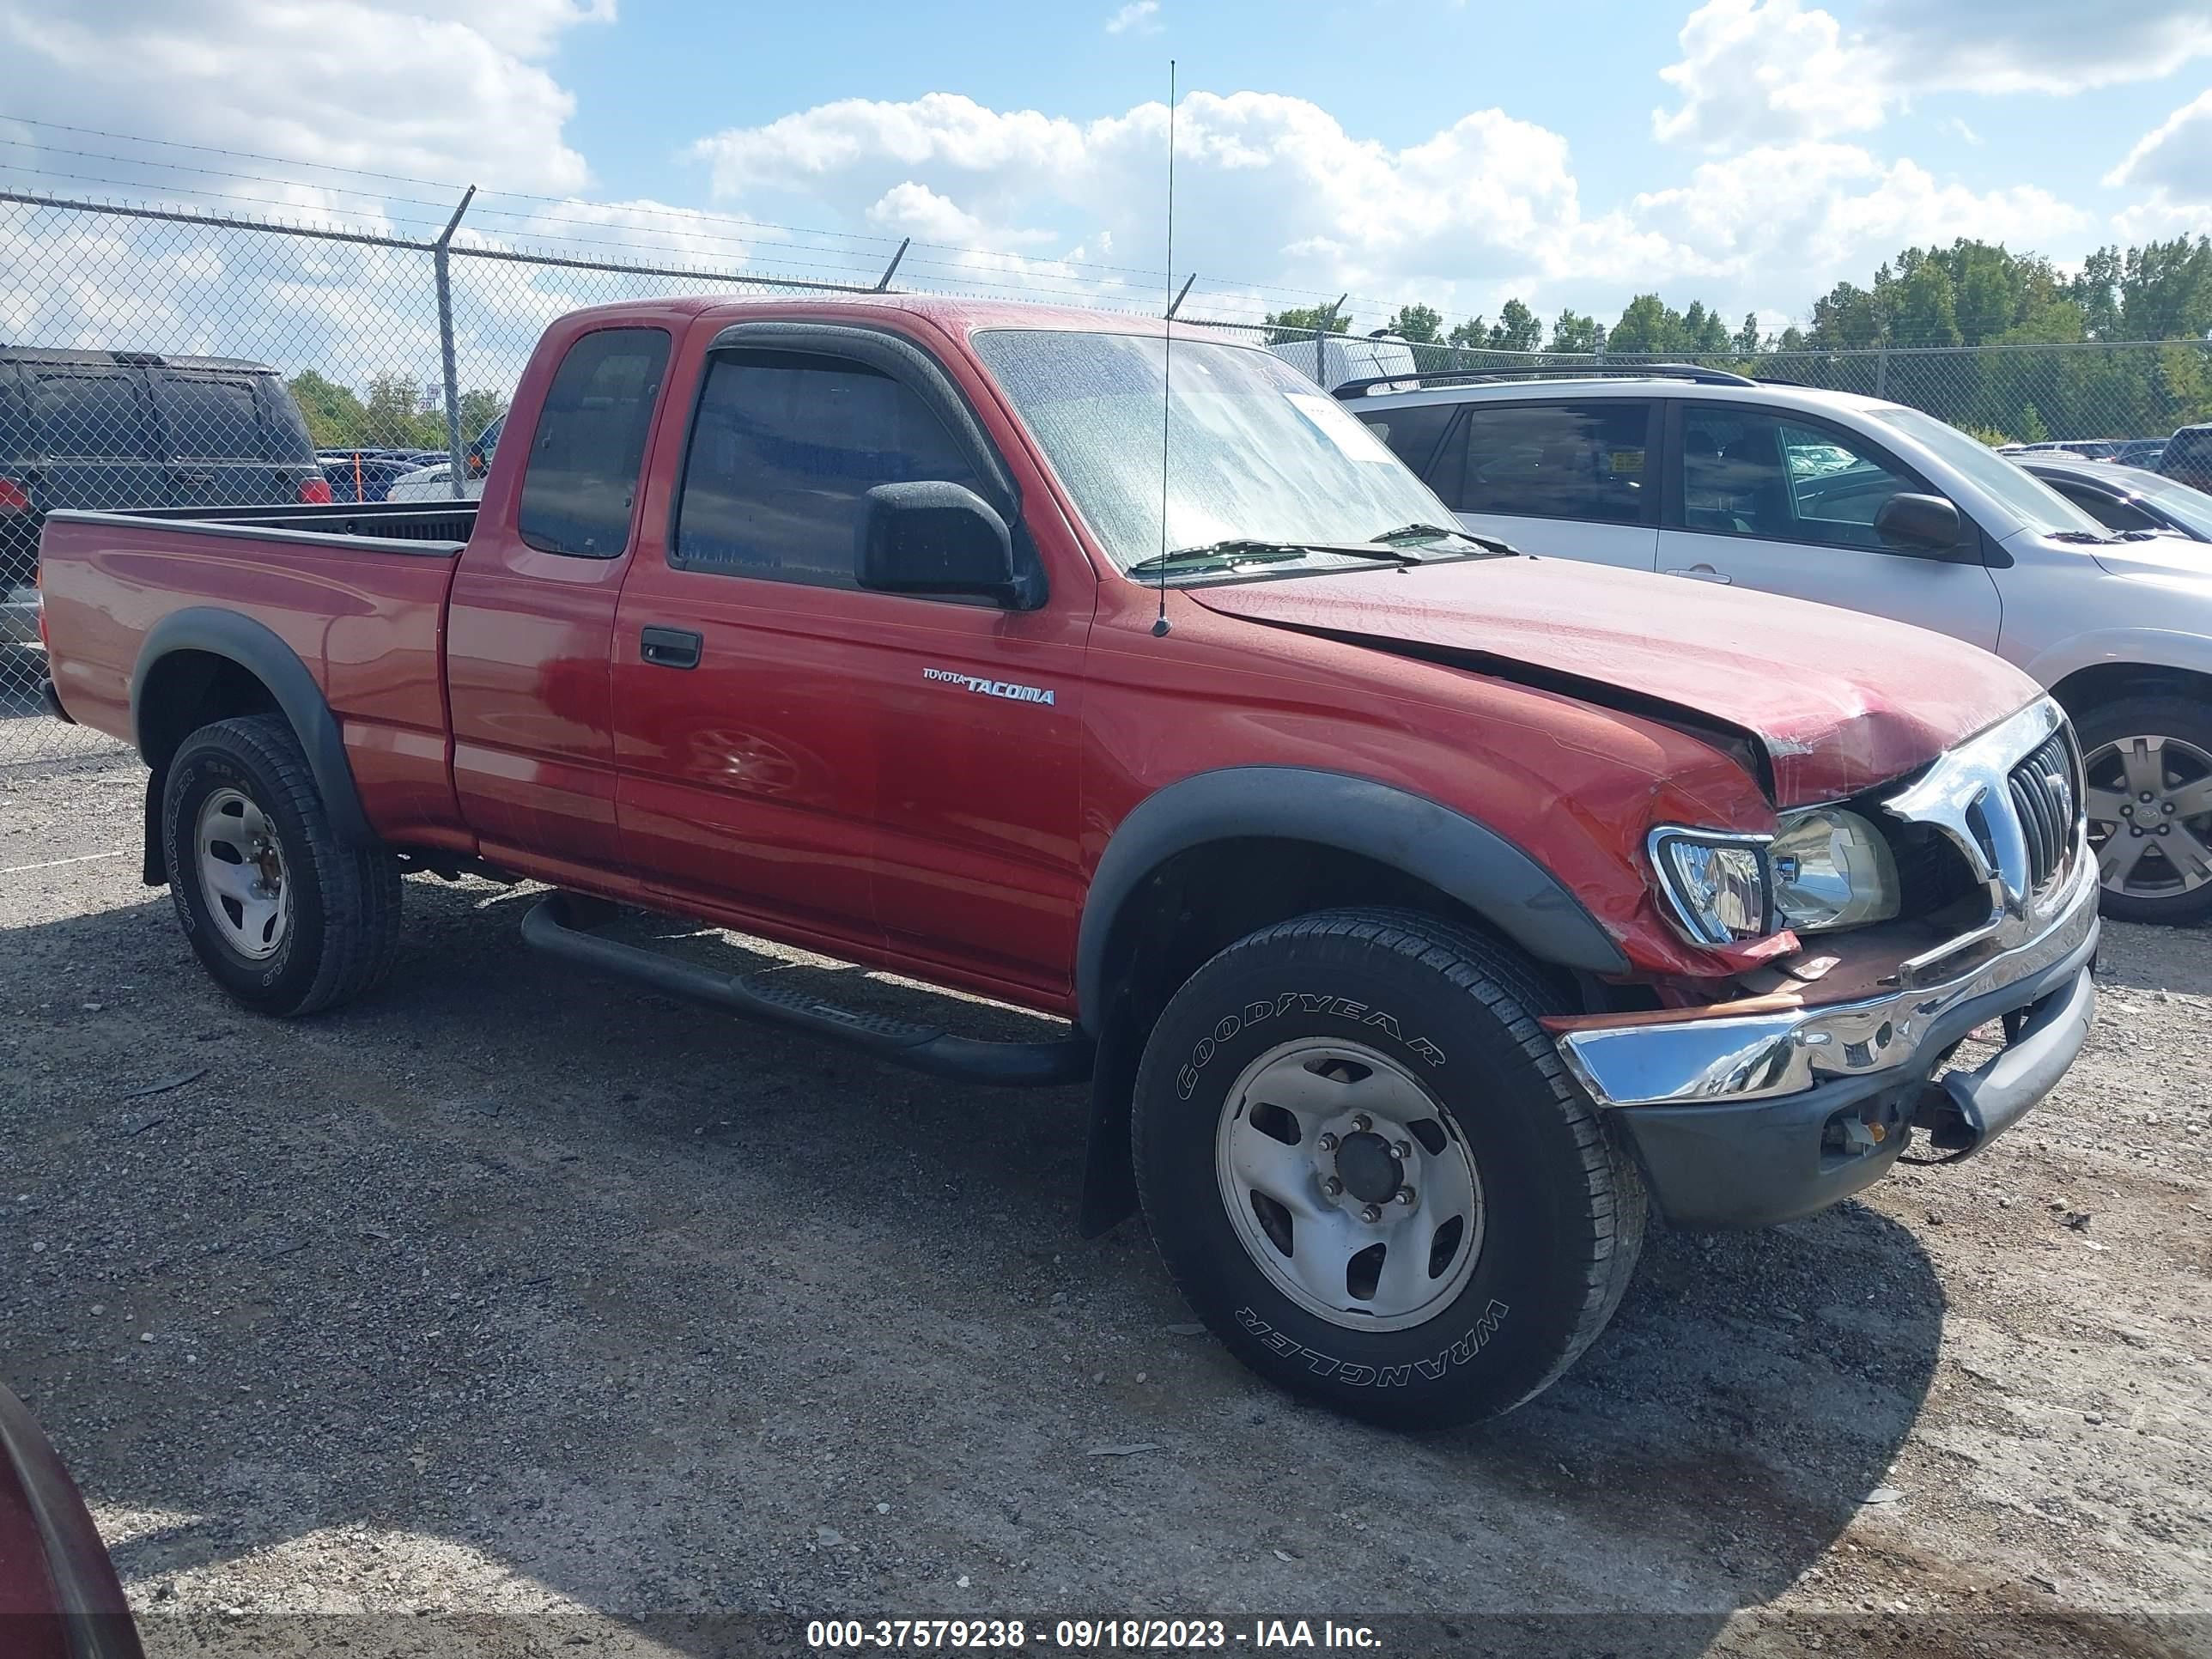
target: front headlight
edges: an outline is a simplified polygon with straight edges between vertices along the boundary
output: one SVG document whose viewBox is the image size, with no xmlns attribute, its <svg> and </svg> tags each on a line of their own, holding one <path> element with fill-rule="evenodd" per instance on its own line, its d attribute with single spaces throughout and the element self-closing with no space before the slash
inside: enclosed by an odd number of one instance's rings
<svg viewBox="0 0 2212 1659">
<path fill-rule="evenodd" d="M 1650 855 L 1678 922 L 1694 942 L 1716 945 L 1766 935 L 1775 930 L 1767 860 L 1768 837 L 1668 827 L 1653 830 L 1648 842 Z"/>
<path fill-rule="evenodd" d="M 1784 817 L 1770 849 L 1775 908 L 1784 923 L 1799 931 L 1832 930 L 1893 919 L 1899 909 L 1899 880 L 1893 853 L 1877 829 L 1861 815 L 1823 807 Z"/>
</svg>

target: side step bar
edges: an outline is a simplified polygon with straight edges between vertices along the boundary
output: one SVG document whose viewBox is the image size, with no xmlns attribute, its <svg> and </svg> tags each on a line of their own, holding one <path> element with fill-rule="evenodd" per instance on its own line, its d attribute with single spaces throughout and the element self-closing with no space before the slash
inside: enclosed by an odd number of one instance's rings
<svg viewBox="0 0 2212 1659">
<path fill-rule="evenodd" d="M 726 1012 L 830 1038 L 890 1062 L 936 1076 L 992 1085 L 1056 1085 L 1084 1082 L 1091 1076 L 1094 1044 L 1080 1035 L 1049 1042 L 1023 1043 L 965 1039 L 928 1026 L 850 1010 L 775 983 L 775 975 L 735 975 L 714 971 L 586 931 L 585 918 L 601 910 L 600 902 L 555 893 L 529 910 L 521 926 L 525 942 L 581 967 L 627 979 Z"/>
</svg>

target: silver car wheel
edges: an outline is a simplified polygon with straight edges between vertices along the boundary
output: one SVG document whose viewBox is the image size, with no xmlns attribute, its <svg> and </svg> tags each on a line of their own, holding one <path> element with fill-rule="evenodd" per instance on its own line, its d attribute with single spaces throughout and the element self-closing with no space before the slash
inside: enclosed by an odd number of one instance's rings
<svg viewBox="0 0 2212 1659">
<path fill-rule="evenodd" d="M 198 881 L 211 919 L 232 950 L 248 960 L 261 961 L 274 956 L 283 946 L 290 920 L 291 904 L 276 832 L 263 811 L 240 790 L 226 787 L 213 792 L 199 808 L 195 824 L 194 848 Z"/>
<path fill-rule="evenodd" d="M 2194 891 L 2212 879 L 2212 755 L 2176 737 L 2135 736 L 2101 744 L 2086 757 L 2087 833 L 2099 862 L 2100 881 L 2107 891 L 2143 900 L 2170 899 Z"/>
<path fill-rule="evenodd" d="M 1270 1283 L 1304 1310 L 1335 1325 L 1364 1330 L 1395 1330 L 1421 1324 L 1451 1305 L 1481 1257 L 1485 1211 L 1479 1169 L 1455 1123 L 1420 1084 L 1391 1058 L 1357 1042 L 1303 1039 L 1270 1049 L 1242 1073 L 1224 1105 L 1216 1135 L 1218 1184 L 1238 1238 Z"/>
</svg>

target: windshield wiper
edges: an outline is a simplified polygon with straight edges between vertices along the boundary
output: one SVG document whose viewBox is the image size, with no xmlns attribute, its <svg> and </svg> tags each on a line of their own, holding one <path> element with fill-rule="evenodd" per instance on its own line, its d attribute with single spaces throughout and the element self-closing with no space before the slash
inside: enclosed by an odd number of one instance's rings
<svg viewBox="0 0 2212 1659">
<path fill-rule="evenodd" d="M 1479 539 L 1468 532 L 1456 526 L 1448 527 L 1421 521 L 1415 521 L 1380 533 L 1369 538 L 1371 543 L 1383 544 L 1412 539 L 1431 540 L 1447 537 L 1456 537 L 1470 540 Z"/>
<path fill-rule="evenodd" d="M 1304 543 L 1230 538 L 1212 544 L 1177 550 L 1143 559 L 1128 567 L 1128 574 L 1138 576 L 1170 574 L 1180 568 L 1295 562 L 1315 553 L 1334 553 L 1405 565 L 1422 563 L 1419 557 L 1396 550 L 1364 544 Z"/>
<path fill-rule="evenodd" d="M 1459 526 L 1443 526 L 1417 521 L 1381 533 L 1369 539 L 1373 543 L 1387 544 L 1407 540 L 1432 540 L 1447 537 L 1455 537 L 1493 551 L 1511 554 L 1520 550 L 1503 540 L 1475 533 Z"/>
</svg>

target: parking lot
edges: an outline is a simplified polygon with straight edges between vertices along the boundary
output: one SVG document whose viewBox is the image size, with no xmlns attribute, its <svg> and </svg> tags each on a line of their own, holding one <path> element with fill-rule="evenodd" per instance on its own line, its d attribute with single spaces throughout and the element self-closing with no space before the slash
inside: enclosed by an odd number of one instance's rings
<svg viewBox="0 0 2212 1659">
<path fill-rule="evenodd" d="M 1563 1384 L 1488 1430 L 1401 1438 L 1295 1405 L 1259 1383 L 1189 1323 L 1137 1221 L 1087 1244 L 1072 1231 L 1085 1122 L 1080 1091 L 978 1094 L 567 972 L 519 941 L 524 893 L 411 880 L 403 963 L 384 991 L 332 1017 L 289 1025 L 241 1016 L 198 970 L 160 894 L 136 880 L 141 774 L 121 764 L 0 771 L 0 1248 L 4 1379 L 33 1403 L 86 1490 L 156 1653 L 524 1651 L 718 1651 L 712 1614 L 1303 1614 L 1391 1623 L 1391 1651 L 2212 1654 L 2212 953 L 2203 936 L 2110 927 L 2099 1027 L 2063 1090 L 1984 1157 L 1958 1168 L 1904 1170 L 1856 1204 L 1772 1232 L 1704 1237 L 1656 1231 L 1614 1325 Z M 950 999 L 886 981 L 860 1000 L 940 1013 Z M 970 1004 L 950 1017 L 980 1033 L 1020 1027 L 1028 1017 Z M 789 956 L 711 935 L 686 949 Z"/>
</svg>

